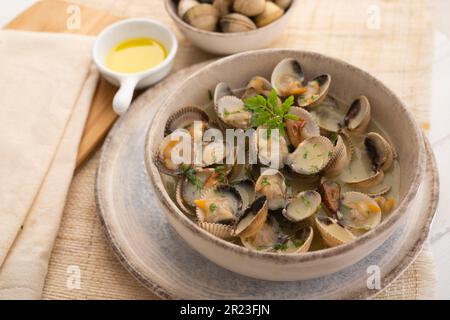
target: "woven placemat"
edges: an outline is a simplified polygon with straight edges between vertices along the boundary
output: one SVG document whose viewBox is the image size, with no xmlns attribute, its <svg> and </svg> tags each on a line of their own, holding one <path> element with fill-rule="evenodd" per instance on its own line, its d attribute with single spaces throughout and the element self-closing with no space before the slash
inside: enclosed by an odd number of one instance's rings
<svg viewBox="0 0 450 320">
<path fill-rule="evenodd" d="M 429 127 L 430 84 L 431 76 L 432 38 L 429 33 L 431 29 L 432 2 L 424 0 L 383 1 L 365 0 L 354 1 L 340 0 L 301 0 L 302 4 L 284 35 L 274 43 L 272 47 L 285 47 L 316 51 L 343 59 L 370 72 L 390 86 L 405 102 L 425 130 Z M 95 173 L 98 163 L 99 151 L 87 163 L 76 172 L 68 198 L 61 227 L 51 259 L 43 297 L 47 299 L 156 299 L 154 295 L 143 287 L 126 272 L 115 257 L 105 236 L 98 218 L 94 199 Z M 384 299 L 413 299 L 430 297 L 434 279 L 431 259 L 426 249 L 405 273 L 377 297 Z M 97 7 L 119 16 L 145 16 L 158 19 L 169 25 L 173 24 L 163 7 L 163 0 L 76 0 L 71 2 Z M 195 48 L 177 32 L 180 48 L 175 65 L 176 70 L 214 57 Z M 73 283 L 73 273 L 79 273 L 81 281 L 79 287 Z"/>
</svg>

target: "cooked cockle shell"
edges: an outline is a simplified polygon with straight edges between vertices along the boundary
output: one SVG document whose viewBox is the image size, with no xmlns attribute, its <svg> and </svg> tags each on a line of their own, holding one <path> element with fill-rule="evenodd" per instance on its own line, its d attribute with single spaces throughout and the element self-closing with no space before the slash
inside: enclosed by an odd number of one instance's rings
<svg viewBox="0 0 450 320">
<path fill-rule="evenodd" d="M 368 99 L 364 96 L 361 96 L 353 102 L 347 112 L 344 118 L 342 126 L 346 128 L 351 132 L 356 133 L 363 134 L 366 130 L 369 124 L 371 117 L 371 107 Z"/>
<path fill-rule="evenodd" d="M 341 128 L 340 125 L 343 117 L 341 112 L 338 108 L 336 100 L 328 95 L 327 95 L 323 101 L 314 108 L 310 112 L 312 116 L 315 120 L 320 128 L 321 135 L 327 135 L 340 132 Z"/>
<path fill-rule="evenodd" d="M 215 31 L 216 29 L 219 18 L 219 11 L 215 7 L 210 4 L 203 3 L 205 4 L 199 4 L 192 7 L 188 10 L 186 12 L 183 16 L 182 19 L 192 26 L 199 29 L 207 31 Z"/>
<path fill-rule="evenodd" d="M 377 197 L 382 196 L 386 194 L 392 189 L 391 186 L 387 185 L 381 185 L 376 188 L 374 188 L 367 192 L 367 195 L 371 197 Z"/>
<path fill-rule="evenodd" d="M 328 93 L 331 83 L 331 76 L 328 74 L 323 74 L 308 82 L 306 86 L 306 90 L 304 93 L 300 94 L 297 100 L 298 106 L 310 109 L 315 107 L 324 101 Z"/>
<path fill-rule="evenodd" d="M 217 108 L 218 101 L 223 97 L 228 96 L 232 96 L 234 95 L 233 92 L 227 83 L 223 82 L 221 82 L 217 84 L 214 90 L 213 98 L 214 106 Z"/>
<path fill-rule="evenodd" d="M 292 235 L 288 237 L 286 241 L 278 252 L 287 253 L 303 253 L 309 251 L 314 235 L 313 229 L 310 225 L 309 227 L 305 227 L 298 230 Z"/>
<path fill-rule="evenodd" d="M 245 180 L 237 181 L 231 184 L 240 194 L 242 199 L 243 205 L 243 209 L 245 209 L 249 207 L 251 203 L 255 200 L 255 184 L 252 180 L 248 179 Z"/>
<path fill-rule="evenodd" d="M 268 212 L 268 203 L 266 197 L 262 196 L 254 201 L 244 212 L 236 226 L 235 231 L 235 235 L 240 237 L 247 238 L 255 235 L 261 228 L 264 224 L 267 218 Z"/>
<path fill-rule="evenodd" d="M 215 236 L 222 239 L 228 239 L 233 237 L 234 236 L 234 232 L 233 228 L 229 225 L 221 224 L 217 223 L 199 222 L 198 225 L 203 229 Z"/>
<path fill-rule="evenodd" d="M 352 140 L 350 136 L 345 129 L 343 130 L 341 130 L 339 134 L 343 140 L 345 144 L 347 152 L 350 162 L 352 161 L 355 154 L 355 147 Z"/>
<path fill-rule="evenodd" d="M 300 120 L 293 120 L 287 119 L 285 122 L 287 135 L 292 146 L 296 147 L 304 140 L 308 138 L 320 135 L 320 131 L 319 127 L 316 122 L 312 116 L 309 112 L 302 108 L 296 107 L 291 107 L 289 111 L 290 114 L 297 116 Z"/>
<path fill-rule="evenodd" d="M 269 1 L 265 1 L 265 6 L 263 11 L 255 17 L 255 22 L 258 28 L 264 27 L 265 26 L 271 23 L 280 18 L 284 14 L 284 10 L 278 6 L 274 3 Z M 243 2 L 248 0 L 241 0 Z"/>
<path fill-rule="evenodd" d="M 245 109 L 244 102 L 240 99 L 234 96 L 222 96 L 217 102 L 215 106 L 217 114 L 219 118 L 227 127 L 241 129 L 246 129 L 250 127 L 252 118 L 252 112 Z"/>
<path fill-rule="evenodd" d="M 382 170 L 378 170 L 369 176 L 368 177 L 358 178 L 351 180 L 346 179 L 348 178 L 342 178 L 342 182 L 343 181 L 349 186 L 354 188 L 363 189 L 368 189 L 374 187 L 378 185 L 383 181 L 384 177 L 384 173 Z"/>
<path fill-rule="evenodd" d="M 183 167 L 188 167 L 192 165 L 193 161 L 192 156 L 192 137 L 186 129 L 178 129 L 165 137 L 164 137 L 158 148 L 154 157 L 154 162 L 160 172 L 168 175 L 175 176 L 181 174 Z M 191 152 L 189 155 L 184 155 L 183 152 Z"/>
<path fill-rule="evenodd" d="M 230 147 L 223 141 L 213 141 L 202 146 L 202 152 L 197 154 L 201 154 L 201 159 L 196 158 L 195 165 L 201 167 L 207 167 L 219 164 L 230 163 L 234 163 L 234 149 Z"/>
<path fill-rule="evenodd" d="M 246 16 L 251 17 L 256 16 L 264 12 L 265 8 L 265 0 L 234 0 L 233 5 L 233 7 L 234 11 L 242 14 Z"/>
<path fill-rule="evenodd" d="M 333 247 L 352 241 L 356 238 L 354 234 L 350 231 L 344 227 L 339 224 L 336 220 L 329 217 L 316 217 L 315 220 L 316 225 L 324 241 L 328 246 Z"/>
<path fill-rule="evenodd" d="M 286 97 L 292 95 L 298 95 L 305 92 L 306 90 L 303 85 L 304 78 L 304 74 L 301 66 L 299 62 L 295 59 L 290 58 L 286 58 L 279 62 L 274 69 L 272 73 L 271 80 L 272 87 L 276 90 L 277 94 L 282 97 Z"/>
<path fill-rule="evenodd" d="M 226 181 L 220 181 L 220 177 L 213 168 L 208 168 L 206 169 L 193 169 L 190 177 L 180 178 L 177 183 L 176 188 L 176 201 L 179 206 L 182 210 L 184 212 L 191 215 L 195 212 L 195 200 L 200 198 L 204 190 L 211 188 Z"/>
<path fill-rule="evenodd" d="M 186 12 L 193 7 L 200 4 L 198 1 L 194 0 L 180 0 L 177 9 L 179 17 L 183 17 Z"/>
<path fill-rule="evenodd" d="M 240 237 L 242 244 L 247 248 L 260 251 L 272 251 L 275 245 L 280 242 L 280 228 L 278 223 L 274 217 L 269 215 L 264 223 L 261 227 L 256 234 L 250 237 Z"/>
<path fill-rule="evenodd" d="M 319 190 L 322 198 L 322 202 L 326 211 L 330 215 L 334 217 L 337 213 L 339 209 L 340 201 L 340 196 L 341 188 L 339 184 L 333 181 L 328 180 L 321 183 Z"/>
<path fill-rule="evenodd" d="M 244 99 L 258 95 L 258 94 L 267 97 L 269 96 L 272 89 L 271 83 L 266 79 L 264 77 L 258 76 L 254 76 L 249 82 L 246 87 L 246 89 L 242 97 L 242 99 Z"/>
<path fill-rule="evenodd" d="M 346 168 L 347 168 L 350 163 L 351 159 L 347 150 L 348 148 L 340 134 L 337 138 L 333 153 L 334 154 L 327 167 L 324 171 L 326 175 L 330 177 L 334 177 L 338 175 Z"/>
<path fill-rule="evenodd" d="M 256 25 L 251 19 L 246 16 L 242 14 L 236 13 L 228 14 L 221 18 L 220 22 L 221 30 L 226 33 L 246 32 L 257 29 Z"/>
<path fill-rule="evenodd" d="M 375 169 L 380 169 L 386 171 L 392 166 L 394 159 L 394 154 L 392 145 L 388 142 L 379 134 L 374 132 L 369 132 L 366 136 L 364 143 L 367 153 L 373 164 Z"/>
<path fill-rule="evenodd" d="M 381 209 L 375 200 L 367 195 L 359 192 L 350 191 L 343 194 L 341 198 L 341 204 L 339 214 L 339 219 L 341 223 L 350 228 L 360 230 L 370 230 L 376 227 L 381 221 Z"/>
<path fill-rule="evenodd" d="M 262 172 L 255 185 L 255 190 L 257 195 L 263 195 L 267 197 L 269 208 L 271 210 L 275 210 L 280 209 L 285 207 L 286 202 L 287 188 L 285 182 L 283 174 L 277 170 L 273 169 L 268 169 Z"/>
<path fill-rule="evenodd" d="M 328 164 L 333 157 L 334 146 L 328 138 L 321 136 L 315 136 L 307 139 L 300 143 L 294 152 L 289 155 L 287 159 L 287 163 L 294 172 L 304 175 L 310 175 L 320 173 Z"/>
<path fill-rule="evenodd" d="M 382 196 L 379 196 L 375 198 L 374 199 L 380 207 L 383 213 L 386 214 L 390 213 L 393 209 L 395 205 L 395 201 L 393 197 L 389 197 L 387 200 L 386 198 Z"/>
<path fill-rule="evenodd" d="M 247 163 L 243 164 L 237 163 L 232 167 L 231 173 L 230 171 L 228 178 L 230 182 L 235 183 L 233 182 L 238 182 L 242 180 L 252 179 L 251 173 L 252 167 L 252 165 Z"/>
<path fill-rule="evenodd" d="M 264 127 L 258 127 L 253 136 L 253 148 L 257 153 L 259 162 L 265 166 L 269 166 L 272 168 L 283 168 L 286 160 L 289 154 L 287 143 L 285 138 L 279 134 L 279 131 L 275 130 L 271 131 L 270 137 L 268 137 L 268 130 Z M 276 144 L 278 144 L 278 149 L 276 145 Z"/>
<path fill-rule="evenodd" d="M 204 129 L 200 132 L 200 139 L 209 122 L 209 116 L 202 109 L 195 107 L 189 106 L 178 110 L 169 116 L 165 126 L 164 135 L 168 135 L 174 131 L 178 129 L 186 129 L 190 132 L 192 137 L 194 137 L 194 121 L 198 125 L 200 129 Z"/>
<path fill-rule="evenodd" d="M 196 211 L 196 215 L 199 222 L 203 222 L 227 224 L 234 224 L 237 220 L 242 207 L 242 200 L 238 191 L 234 188 L 228 185 L 219 185 L 204 191 L 200 199 L 195 199 Z"/>
<path fill-rule="evenodd" d="M 290 221 L 297 222 L 304 220 L 310 217 L 316 213 L 320 207 L 321 203 L 321 197 L 319 193 L 315 191 L 311 190 L 307 190 L 299 193 L 298 195 L 290 200 L 286 207 L 282 212 L 285 218 Z"/>
</svg>

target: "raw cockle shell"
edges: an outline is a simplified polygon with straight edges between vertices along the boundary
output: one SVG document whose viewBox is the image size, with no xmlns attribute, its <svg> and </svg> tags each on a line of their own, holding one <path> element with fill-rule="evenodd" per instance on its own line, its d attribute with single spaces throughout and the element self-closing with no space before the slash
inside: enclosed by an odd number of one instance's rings
<svg viewBox="0 0 450 320">
<path fill-rule="evenodd" d="M 191 182 L 187 177 L 179 179 L 176 186 L 176 199 L 177 203 L 184 213 L 192 215 L 195 209 L 195 200 L 200 198 L 204 190 L 211 188 L 224 181 L 220 181 L 219 177 L 213 168 L 208 168 L 206 169 L 197 169 L 195 173 L 193 173 L 196 179 L 197 185 Z"/>
<path fill-rule="evenodd" d="M 219 118 L 227 127 L 235 128 L 240 129 L 246 129 L 250 127 L 251 123 L 252 116 L 252 112 L 245 109 L 244 102 L 240 99 L 234 96 L 222 96 L 217 102 L 216 106 L 216 111 Z"/>
<path fill-rule="evenodd" d="M 290 107 L 289 113 L 297 116 L 300 120 L 291 120 L 289 119 L 285 121 L 287 135 L 292 146 L 296 147 L 304 140 L 308 138 L 320 135 L 320 129 L 316 122 L 312 116 L 309 112 L 302 108 L 296 107 Z"/>
<path fill-rule="evenodd" d="M 248 179 L 244 180 L 243 180 L 235 182 L 231 184 L 240 194 L 242 199 L 243 205 L 243 209 L 245 209 L 249 207 L 251 203 L 255 200 L 255 184 L 252 180 Z"/>
<path fill-rule="evenodd" d="M 215 31 L 218 23 L 219 17 L 219 11 L 215 7 L 210 4 L 201 4 L 191 7 L 182 17 L 184 21 L 196 28 L 207 31 Z"/>
<path fill-rule="evenodd" d="M 268 205 L 270 210 L 275 210 L 280 209 L 285 207 L 286 201 L 286 195 L 287 189 L 284 177 L 282 173 L 277 170 L 273 169 L 268 169 L 262 172 L 256 183 L 255 188 L 257 194 L 266 196 L 268 201 Z"/>
<path fill-rule="evenodd" d="M 382 215 L 380 207 L 374 199 L 362 193 L 356 192 L 347 192 L 342 195 L 340 213 L 339 211 L 340 220 L 344 225 L 353 229 L 362 230 L 370 230 L 376 227 L 381 221 Z"/>
<path fill-rule="evenodd" d="M 364 134 L 370 122 L 371 116 L 371 107 L 368 99 L 364 96 L 360 96 L 359 98 L 354 101 L 351 105 L 344 118 L 343 127 L 347 128 L 351 132 L 355 133 Z"/>
<path fill-rule="evenodd" d="M 261 228 L 264 224 L 267 218 L 268 212 L 268 205 L 266 197 L 262 196 L 254 201 L 244 212 L 242 216 L 236 226 L 235 235 L 240 237 L 247 238 L 255 235 Z"/>
<path fill-rule="evenodd" d="M 237 13 L 231 13 L 221 18 L 220 22 L 221 30 L 226 33 L 230 33 L 243 32 L 251 31 L 257 29 L 256 25 L 251 19 L 244 15 Z"/>
<path fill-rule="evenodd" d="M 180 0 L 178 6 L 178 13 L 179 17 L 183 17 L 186 12 L 193 7 L 200 4 L 198 1 L 194 0 Z"/>
<path fill-rule="evenodd" d="M 270 137 L 267 137 L 267 130 L 263 127 L 258 127 L 253 136 L 254 149 L 258 155 L 259 162 L 265 166 L 270 166 L 271 168 L 275 168 L 279 169 L 284 167 L 286 159 L 288 158 L 289 152 L 287 145 L 286 139 L 278 133 L 277 135 L 274 130 L 272 131 Z M 278 143 L 278 148 L 271 144 L 275 144 Z"/>
<path fill-rule="evenodd" d="M 233 1 L 234 0 L 214 0 L 212 4 L 219 12 L 219 16 L 222 17 L 223 17 L 230 13 L 231 5 Z"/>
<path fill-rule="evenodd" d="M 242 200 L 238 191 L 234 188 L 228 185 L 219 185 L 215 187 L 205 190 L 200 199 L 195 200 L 196 208 L 196 215 L 199 222 L 217 223 L 224 224 L 234 224 L 237 220 L 242 207 Z"/>
<path fill-rule="evenodd" d="M 228 225 L 216 223 L 200 222 L 197 224 L 203 229 L 215 236 L 222 239 L 228 239 L 233 237 L 234 235 L 234 231 L 232 227 Z"/>
<path fill-rule="evenodd" d="M 340 202 L 340 196 L 341 188 L 339 184 L 335 182 L 331 181 L 325 181 L 320 185 L 319 191 L 322 197 L 322 201 L 327 212 L 331 214 L 331 216 L 335 216 L 339 210 Z"/>
<path fill-rule="evenodd" d="M 169 134 L 178 129 L 184 128 L 191 132 L 194 121 L 202 122 L 204 127 L 209 123 L 209 117 L 203 110 L 196 107 L 185 107 L 180 109 L 171 115 L 168 119 L 165 126 L 165 136 L 169 135 Z M 193 132 L 190 133 L 193 135 Z"/>
<path fill-rule="evenodd" d="M 394 154 L 393 149 L 390 143 L 385 140 L 380 134 L 373 132 L 369 132 L 364 141 L 365 146 L 368 154 L 373 164 L 375 169 L 387 171 L 392 165 L 394 160 Z"/>
<path fill-rule="evenodd" d="M 321 136 L 315 136 L 307 139 L 300 143 L 294 152 L 289 155 L 287 159 L 287 163 L 294 172 L 304 175 L 318 174 L 325 168 L 333 157 L 334 146 L 328 138 Z"/>
<path fill-rule="evenodd" d="M 153 157 L 155 165 L 157 166 L 160 172 L 169 175 L 174 176 L 181 175 L 183 166 L 191 166 L 192 162 L 192 156 L 184 158 L 181 151 L 192 144 L 192 138 L 188 131 L 184 129 L 177 129 L 169 135 L 163 138 L 154 157 Z M 174 156 L 178 157 L 180 159 L 173 159 Z"/>
<path fill-rule="evenodd" d="M 264 77 L 258 76 L 254 76 L 249 82 L 246 87 L 246 89 L 242 97 L 242 99 L 253 97 L 259 94 L 264 96 L 267 97 L 269 96 L 272 89 L 271 83 L 266 79 Z"/>
<path fill-rule="evenodd" d="M 292 1 L 293 0 L 274 0 L 274 3 L 280 7 L 281 8 L 285 10 L 291 5 Z"/>
<path fill-rule="evenodd" d="M 316 225 L 324 241 L 328 246 L 333 247 L 352 241 L 356 238 L 354 234 L 344 227 L 338 224 L 336 220 L 328 217 L 316 217 L 315 220 Z"/>
<path fill-rule="evenodd" d="M 255 21 L 256 25 L 260 28 L 265 26 L 271 23 L 280 18 L 284 14 L 284 10 L 278 6 L 274 3 L 269 1 L 265 1 L 265 6 L 262 12 L 255 17 Z M 248 1 L 246 0 L 241 0 L 241 2 Z"/>
<path fill-rule="evenodd" d="M 286 207 L 282 212 L 285 218 L 289 220 L 294 222 L 298 222 L 306 219 L 310 217 L 316 213 L 320 207 L 321 201 L 321 197 L 319 193 L 315 191 L 311 190 L 307 190 L 299 193 L 295 198 L 291 199 Z"/>
<path fill-rule="evenodd" d="M 233 5 L 233 7 L 234 11 L 242 14 L 248 17 L 251 17 L 256 16 L 264 12 L 266 5 L 266 1 L 264 0 L 234 0 Z"/>
</svg>

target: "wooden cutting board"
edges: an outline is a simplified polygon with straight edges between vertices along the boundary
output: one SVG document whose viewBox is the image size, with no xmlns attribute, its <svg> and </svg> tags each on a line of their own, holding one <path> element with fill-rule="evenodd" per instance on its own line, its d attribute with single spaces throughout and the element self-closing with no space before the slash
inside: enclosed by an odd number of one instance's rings
<svg viewBox="0 0 450 320">
<path fill-rule="evenodd" d="M 57 32 L 75 34 L 92 35 L 96 35 L 108 25 L 122 19 L 119 17 L 111 15 L 106 12 L 57 0 L 46 0 L 38 2 L 22 13 L 9 23 L 5 28 L 9 29 L 44 32 Z M 107 82 L 101 78 L 99 82 L 96 90 L 80 144 L 77 161 L 77 167 L 82 163 L 103 139 L 117 117 L 112 108 L 112 100 L 117 88 Z M 78 18 L 80 23 L 76 23 Z"/>
</svg>

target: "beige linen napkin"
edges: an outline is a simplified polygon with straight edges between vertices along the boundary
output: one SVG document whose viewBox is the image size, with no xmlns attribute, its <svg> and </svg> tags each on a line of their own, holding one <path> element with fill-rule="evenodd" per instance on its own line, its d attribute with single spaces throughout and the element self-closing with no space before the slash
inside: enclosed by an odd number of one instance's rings
<svg viewBox="0 0 450 320">
<path fill-rule="evenodd" d="M 78 146 L 90 105 L 96 86 L 98 75 L 91 63 L 92 38 L 80 36 L 12 31 L 0 31 L 0 299 L 39 299 L 41 295 L 50 256 L 60 223 L 65 200 L 74 170 Z"/>
</svg>

